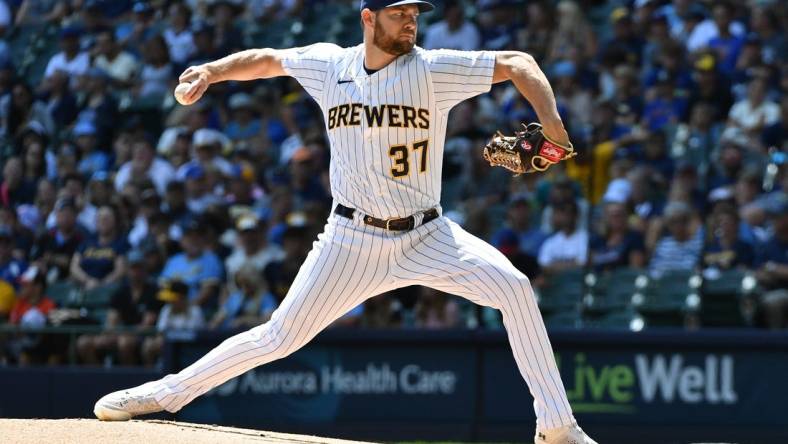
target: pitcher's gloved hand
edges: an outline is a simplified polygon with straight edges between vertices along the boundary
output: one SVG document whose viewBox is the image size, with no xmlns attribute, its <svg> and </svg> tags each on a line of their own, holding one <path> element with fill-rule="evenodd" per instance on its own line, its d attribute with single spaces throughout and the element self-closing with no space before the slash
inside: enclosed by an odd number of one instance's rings
<svg viewBox="0 0 788 444">
<path fill-rule="evenodd" d="M 491 166 L 501 166 L 517 174 L 545 171 L 551 166 L 561 161 L 577 155 L 571 143 L 566 146 L 553 141 L 545 136 L 539 123 L 531 123 L 524 127 L 524 131 L 515 132 L 515 136 L 506 136 L 499 132 L 485 147 L 483 153 L 484 159 L 488 161 Z"/>
</svg>

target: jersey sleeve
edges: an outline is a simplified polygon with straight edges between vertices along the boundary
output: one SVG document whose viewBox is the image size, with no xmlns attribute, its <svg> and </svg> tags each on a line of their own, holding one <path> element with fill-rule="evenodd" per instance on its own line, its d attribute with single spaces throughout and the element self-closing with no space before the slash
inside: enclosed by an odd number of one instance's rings
<svg viewBox="0 0 788 444">
<path fill-rule="evenodd" d="M 282 66 L 286 73 L 297 80 L 313 99 L 321 104 L 326 81 L 333 66 L 333 62 L 341 55 L 342 48 L 334 44 L 326 43 L 317 43 L 308 46 L 284 50 L 281 60 Z"/>
<path fill-rule="evenodd" d="M 474 96 L 488 92 L 491 88 L 495 63 L 495 53 L 488 51 L 462 51 L 441 49 L 439 50 L 426 51 L 426 59 L 431 75 L 437 108 L 442 110 L 447 111 L 457 104 Z"/>
</svg>

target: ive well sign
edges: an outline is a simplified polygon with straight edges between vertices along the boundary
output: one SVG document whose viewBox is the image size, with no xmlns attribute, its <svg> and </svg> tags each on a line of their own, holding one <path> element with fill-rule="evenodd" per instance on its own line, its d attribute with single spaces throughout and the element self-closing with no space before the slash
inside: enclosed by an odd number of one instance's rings
<svg viewBox="0 0 788 444">
<path fill-rule="evenodd" d="M 566 354 L 557 356 L 558 365 L 562 367 L 562 375 L 569 400 L 575 411 L 589 413 L 635 413 L 639 404 L 735 404 L 738 399 L 734 382 L 735 363 L 732 355 L 720 354 L 693 355 L 691 360 L 683 354 L 634 354 L 632 362 L 620 363 L 609 363 L 615 359 L 600 359 L 595 355 L 575 353 L 565 362 Z"/>
</svg>

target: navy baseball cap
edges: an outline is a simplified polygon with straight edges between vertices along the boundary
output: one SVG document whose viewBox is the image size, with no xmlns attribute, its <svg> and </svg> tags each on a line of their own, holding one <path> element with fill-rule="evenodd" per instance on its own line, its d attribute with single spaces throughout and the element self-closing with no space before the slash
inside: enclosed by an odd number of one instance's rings
<svg viewBox="0 0 788 444">
<path fill-rule="evenodd" d="M 433 4 L 427 1 L 415 0 L 361 0 L 360 5 L 361 10 L 367 8 L 373 11 L 377 11 L 387 7 L 398 6 L 413 4 L 418 6 L 420 12 L 427 12 L 432 10 L 435 8 Z"/>
</svg>

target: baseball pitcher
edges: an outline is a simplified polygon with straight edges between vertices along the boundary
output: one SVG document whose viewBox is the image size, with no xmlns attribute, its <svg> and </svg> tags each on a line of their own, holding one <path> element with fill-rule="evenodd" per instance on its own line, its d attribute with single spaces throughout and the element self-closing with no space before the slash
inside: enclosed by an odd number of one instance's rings
<svg viewBox="0 0 788 444">
<path fill-rule="evenodd" d="M 404 286 L 425 285 L 501 311 L 515 361 L 533 396 L 537 420 L 535 441 L 539 444 L 596 444 L 576 424 L 557 368 L 549 340 L 528 278 L 515 268 L 502 253 L 443 216 L 440 205 L 442 160 L 448 113 L 457 103 L 489 91 L 494 83 L 510 80 L 535 109 L 541 124 L 531 124 L 513 136 L 496 135 L 480 154 L 491 163 L 521 174 L 540 171 L 574 154 L 559 116 L 552 89 L 532 57 L 520 52 L 428 50 L 415 46 L 419 14 L 434 9 L 429 1 L 361 0 L 360 11 L 364 40 L 359 46 L 344 48 L 326 42 L 293 49 L 250 49 L 204 65 L 189 67 L 180 77 L 180 102 L 194 104 L 213 83 L 293 76 L 321 107 L 331 148 L 330 175 L 333 210 L 285 298 L 269 322 L 232 337 L 179 373 L 101 398 L 93 411 L 101 420 L 127 420 L 134 416 L 161 411 L 177 412 L 195 398 L 250 369 L 284 357 L 301 348 L 336 319 L 373 296 Z"/>
</svg>

